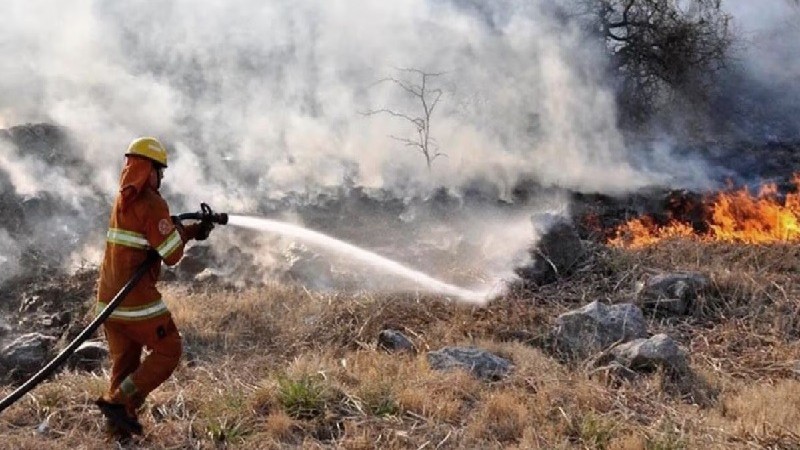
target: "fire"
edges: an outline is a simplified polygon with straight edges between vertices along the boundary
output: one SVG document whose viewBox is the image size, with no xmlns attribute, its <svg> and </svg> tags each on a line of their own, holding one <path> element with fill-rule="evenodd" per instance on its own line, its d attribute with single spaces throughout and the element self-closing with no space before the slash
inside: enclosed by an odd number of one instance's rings
<svg viewBox="0 0 800 450">
<path fill-rule="evenodd" d="M 705 200 L 706 224 L 707 231 L 699 232 L 692 224 L 680 219 L 669 220 L 665 225 L 660 225 L 652 218 L 648 216 L 633 219 L 617 228 L 613 238 L 608 241 L 610 245 L 621 247 L 638 248 L 645 247 L 666 239 L 677 238 L 689 238 L 704 241 L 721 241 L 754 244 L 800 241 L 800 193 L 789 193 L 781 200 L 776 184 L 770 183 L 761 187 L 755 196 L 746 188 L 714 194 Z M 794 174 L 793 182 L 800 192 L 800 174 Z"/>
</svg>

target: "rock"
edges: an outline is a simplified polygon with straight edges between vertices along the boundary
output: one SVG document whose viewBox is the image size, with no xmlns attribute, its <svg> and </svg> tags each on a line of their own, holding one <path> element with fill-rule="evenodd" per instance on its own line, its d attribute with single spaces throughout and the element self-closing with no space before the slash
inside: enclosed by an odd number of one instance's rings
<svg viewBox="0 0 800 450">
<path fill-rule="evenodd" d="M 18 337 L 0 350 L 0 377 L 8 377 L 16 379 L 24 379 L 34 374 L 47 363 L 51 355 L 51 351 L 57 340 L 55 337 L 45 335 L 38 333 L 30 333 Z"/>
<path fill-rule="evenodd" d="M 450 370 L 454 368 L 460 368 L 468 371 L 479 378 L 490 380 L 497 380 L 507 375 L 513 368 L 512 363 L 508 360 L 481 349 L 469 347 L 446 347 L 436 351 L 432 351 L 427 354 L 427 359 L 431 367 L 436 370 Z"/>
<path fill-rule="evenodd" d="M 405 335 L 398 331 L 387 329 L 380 332 L 378 338 L 378 346 L 389 352 L 402 351 L 408 351 L 416 354 L 416 350 L 414 344 Z"/>
<path fill-rule="evenodd" d="M 557 349 L 570 357 L 579 358 L 585 358 L 617 342 L 626 342 L 634 339 L 647 337 L 647 326 L 641 310 L 633 304 L 606 305 L 595 301 L 579 309 L 562 314 L 557 318 L 552 337 Z"/>
<path fill-rule="evenodd" d="M 535 248 L 530 251 L 531 262 L 522 267 L 515 269 L 516 274 L 527 284 L 537 286 L 553 282 L 560 276 L 567 275 L 572 272 L 579 261 L 583 258 L 585 251 L 577 231 L 573 225 L 564 217 L 547 214 L 540 214 L 532 218 L 536 232 L 540 238 Z"/>
<path fill-rule="evenodd" d="M 703 274 L 688 272 L 680 272 L 678 273 L 665 273 L 652 276 L 637 286 L 637 294 L 643 306 L 676 314 L 685 314 L 690 306 L 697 298 L 698 294 L 710 284 L 709 278 Z"/>
<path fill-rule="evenodd" d="M 100 369 L 103 363 L 108 357 L 108 348 L 106 343 L 101 341 L 87 341 L 80 345 L 72 355 L 68 359 L 67 363 L 70 368 L 75 370 L 94 371 Z"/>
<path fill-rule="evenodd" d="M 644 371 L 651 371 L 660 367 L 683 373 L 688 369 L 687 354 L 671 337 L 665 334 L 658 334 L 648 339 L 637 339 L 614 347 L 610 352 L 616 361 L 631 370 Z"/>
</svg>

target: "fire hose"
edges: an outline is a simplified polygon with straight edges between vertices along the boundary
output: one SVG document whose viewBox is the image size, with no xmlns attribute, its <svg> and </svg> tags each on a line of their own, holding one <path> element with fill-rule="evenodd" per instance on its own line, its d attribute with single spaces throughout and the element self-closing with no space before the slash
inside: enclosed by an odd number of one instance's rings
<svg viewBox="0 0 800 450">
<path fill-rule="evenodd" d="M 145 261 L 135 270 L 132 276 L 108 304 L 82 332 L 65 348 L 45 366 L 18 388 L 0 401 L 0 413 L 10 406 L 48 377 L 52 372 L 74 353 L 77 348 L 90 336 L 97 330 L 136 285 L 151 266 L 160 260 L 160 256 L 155 250 L 149 249 Z M 228 220 L 228 215 L 224 213 L 214 213 L 207 204 L 202 203 L 200 212 L 184 213 L 176 216 L 179 221 L 188 220 L 197 220 L 208 223 L 227 224 Z"/>
</svg>

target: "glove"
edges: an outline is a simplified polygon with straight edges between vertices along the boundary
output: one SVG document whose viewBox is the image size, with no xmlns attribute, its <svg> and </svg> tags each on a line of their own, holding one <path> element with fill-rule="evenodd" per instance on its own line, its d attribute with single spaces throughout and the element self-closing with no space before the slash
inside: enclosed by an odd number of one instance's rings
<svg viewBox="0 0 800 450">
<path fill-rule="evenodd" d="M 204 222 L 200 222 L 187 225 L 182 227 L 183 230 L 182 235 L 185 241 L 193 239 L 198 240 L 198 241 L 207 239 L 211 231 L 214 227 L 213 222 Z"/>
<path fill-rule="evenodd" d="M 194 238 L 199 241 L 205 240 L 209 237 L 210 233 L 214 228 L 213 222 L 209 221 L 201 221 L 199 224 L 196 236 Z"/>
</svg>

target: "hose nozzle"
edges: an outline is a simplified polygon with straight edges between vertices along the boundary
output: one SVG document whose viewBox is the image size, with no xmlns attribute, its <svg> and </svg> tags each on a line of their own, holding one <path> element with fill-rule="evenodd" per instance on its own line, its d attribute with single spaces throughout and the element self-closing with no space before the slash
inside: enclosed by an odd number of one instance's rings
<svg viewBox="0 0 800 450">
<path fill-rule="evenodd" d="M 196 220 L 224 225 L 228 223 L 228 213 L 215 213 L 207 203 L 201 203 L 201 210 L 198 212 L 181 214 L 177 217 L 181 220 Z"/>
<path fill-rule="evenodd" d="M 207 203 L 201 203 L 201 221 L 209 221 L 217 224 L 226 225 L 228 222 L 228 213 L 214 213 L 211 208 Z"/>
</svg>

